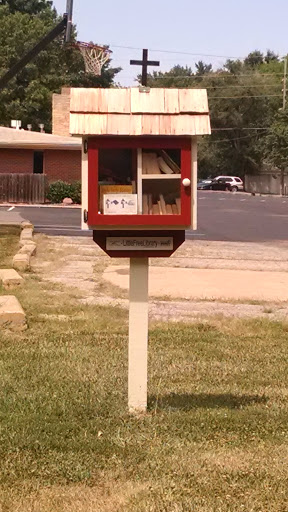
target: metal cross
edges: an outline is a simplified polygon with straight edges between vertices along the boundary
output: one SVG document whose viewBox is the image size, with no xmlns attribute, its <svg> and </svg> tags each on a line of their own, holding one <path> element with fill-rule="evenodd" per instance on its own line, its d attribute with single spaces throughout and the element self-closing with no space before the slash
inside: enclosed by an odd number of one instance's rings
<svg viewBox="0 0 288 512">
<path fill-rule="evenodd" d="M 148 49 L 143 49 L 143 52 L 142 61 L 138 60 L 130 60 L 130 65 L 141 65 L 142 67 L 142 79 L 141 81 L 143 86 L 147 87 L 147 70 L 148 66 L 159 66 L 161 62 L 157 61 L 149 61 L 148 58 Z"/>
</svg>

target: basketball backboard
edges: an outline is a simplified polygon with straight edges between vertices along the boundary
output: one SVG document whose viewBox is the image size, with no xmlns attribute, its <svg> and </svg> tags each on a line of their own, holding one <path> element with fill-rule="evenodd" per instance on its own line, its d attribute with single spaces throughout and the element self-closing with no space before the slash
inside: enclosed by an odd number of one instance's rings
<svg viewBox="0 0 288 512">
<path fill-rule="evenodd" d="M 68 43 L 70 42 L 72 30 L 72 26 L 73 8 L 73 0 L 67 0 L 66 7 L 67 20 L 67 24 L 65 36 L 65 42 Z"/>
</svg>

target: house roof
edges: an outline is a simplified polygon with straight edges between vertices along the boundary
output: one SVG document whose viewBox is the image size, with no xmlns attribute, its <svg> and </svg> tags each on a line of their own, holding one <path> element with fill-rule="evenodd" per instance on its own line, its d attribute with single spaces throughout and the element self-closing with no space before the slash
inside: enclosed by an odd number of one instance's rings
<svg viewBox="0 0 288 512">
<path fill-rule="evenodd" d="M 138 87 L 123 89 L 92 89 L 83 88 L 71 89 L 70 114 L 70 133 L 85 135 L 202 135 L 211 133 L 207 93 L 206 89 L 172 89 L 156 88 L 150 89 Z"/>
<path fill-rule="evenodd" d="M 18 130 L 11 128 L 0 126 L 0 148 L 16 148 L 40 150 L 46 149 L 75 150 L 81 150 L 81 138 L 65 137 L 44 133 L 22 130 Z"/>
</svg>

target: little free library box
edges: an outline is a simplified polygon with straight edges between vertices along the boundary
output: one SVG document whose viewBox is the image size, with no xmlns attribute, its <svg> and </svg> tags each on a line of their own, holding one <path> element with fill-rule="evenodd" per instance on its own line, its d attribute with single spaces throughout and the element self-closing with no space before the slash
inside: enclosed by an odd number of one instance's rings
<svg viewBox="0 0 288 512">
<path fill-rule="evenodd" d="M 184 242 L 186 229 L 197 229 L 197 136 L 211 134 L 207 94 L 205 89 L 181 89 L 145 88 L 141 86 L 127 89 L 71 89 L 70 116 L 70 134 L 83 136 L 82 187 L 83 228 L 93 229 L 94 240 L 110 255 L 118 257 L 169 256 Z"/>
</svg>

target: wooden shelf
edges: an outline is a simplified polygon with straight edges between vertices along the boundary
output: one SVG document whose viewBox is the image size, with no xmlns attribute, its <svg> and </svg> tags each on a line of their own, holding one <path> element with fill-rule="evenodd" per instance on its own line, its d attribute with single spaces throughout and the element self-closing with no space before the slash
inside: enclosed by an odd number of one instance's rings
<svg viewBox="0 0 288 512">
<path fill-rule="evenodd" d="M 142 179 L 146 179 L 153 180 L 158 179 L 162 180 L 162 179 L 166 180 L 173 179 L 181 179 L 181 174 L 142 174 Z"/>
</svg>

